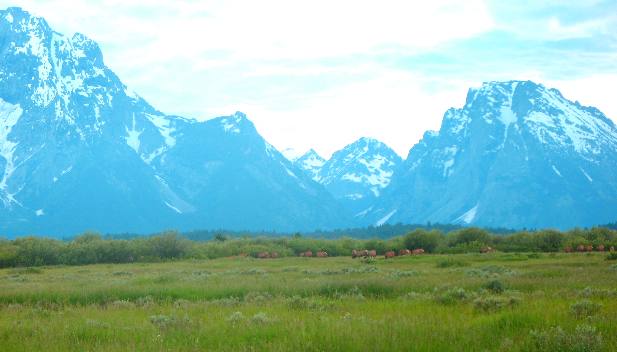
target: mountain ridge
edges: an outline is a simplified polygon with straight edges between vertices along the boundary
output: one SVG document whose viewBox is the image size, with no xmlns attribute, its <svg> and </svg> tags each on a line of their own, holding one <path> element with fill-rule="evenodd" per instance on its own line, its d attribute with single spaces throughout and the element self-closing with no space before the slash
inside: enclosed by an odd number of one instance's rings
<svg viewBox="0 0 617 352">
<path fill-rule="evenodd" d="M 0 231 L 16 233 L 54 233 L 61 235 L 95 229 L 104 232 L 152 232 L 165 228 L 186 229 L 220 227 L 251 230 L 311 230 L 346 224 L 345 213 L 324 188 L 307 177 L 258 134 L 252 122 L 242 113 L 201 121 L 163 114 L 126 87 L 104 63 L 102 52 L 96 43 L 79 34 L 69 37 L 53 31 L 44 19 L 32 16 L 16 7 L 0 12 L 0 105 L 2 131 L 0 135 L 0 187 L 0 205 L 5 209 L 0 216 Z"/>
<path fill-rule="evenodd" d="M 174 227 L 184 231 L 199 228 L 225 228 L 231 230 L 305 231 L 398 223 L 448 223 L 469 226 L 527 228 L 588 226 L 612 222 L 617 204 L 617 126 L 599 110 L 567 99 L 558 90 L 528 81 L 491 81 L 469 90 L 464 106 L 446 110 L 439 131 L 427 131 L 404 160 L 381 141 L 365 137 L 352 142 L 325 160 L 312 149 L 297 158 L 283 155 L 260 135 L 251 120 L 241 112 L 204 121 L 161 113 L 124 84 L 105 64 L 103 54 L 98 44 L 79 32 L 69 37 L 56 32 L 43 20 L 15 7 L 0 11 L 0 211 L 0 232 L 72 234 L 90 229 L 106 232 L 154 232 Z"/>
<path fill-rule="evenodd" d="M 395 176 L 388 197 L 378 205 L 370 220 L 375 223 L 400 221 L 461 223 L 466 225 L 499 226 L 512 228 L 573 227 L 611 222 L 610 209 L 617 209 L 617 181 L 610 170 L 617 166 L 617 130 L 614 124 L 596 109 L 583 107 L 564 98 L 559 91 L 528 81 L 486 82 L 478 89 L 470 89 L 464 107 L 446 111 L 439 132 L 426 132 L 421 141 L 412 148 L 400 171 Z M 543 207 L 546 201 L 551 206 Z"/>
</svg>

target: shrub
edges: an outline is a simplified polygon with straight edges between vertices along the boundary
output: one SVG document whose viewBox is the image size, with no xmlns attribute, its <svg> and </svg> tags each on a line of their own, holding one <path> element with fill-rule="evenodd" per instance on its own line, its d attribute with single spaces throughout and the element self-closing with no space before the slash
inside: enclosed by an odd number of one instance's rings
<svg viewBox="0 0 617 352">
<path fill-rule="evenodd" d="M 430 294 L 411 291 L 401 296 L 400 298 L 406 300 L 422 300 L 427 299 L 431 297 Z"/>
<path fill-rule="evenodd" d="M 109 305 L 110 307 L 118 309 L 127 309 L 134 308 L 136 305 L 133 303 L 127 300 L 118 300 L 111 302 Z"/>
<path fill-rule="evenodd" d="M 455 304 L 467 300 L 470 296 L 470 294 L 462 288 L 455 288 L 448 289 L 443 292 L 435 294 L 435 300 L 439 303 L 449 305 Z"/>
<path fill-rule="evenodd" d="M 190 321 L 188 317 L 186 317 L 179 319 L 173 316 L 169 316 L 160 314 L 162 315 L 156 315 L 150 316 L 150 322 L 157 327 L 162 330 L 167 329 L 178 326 L 188 324 Z"/>
<path fill-rule="evenodd" d="M 251 323 L 259 325 L 262 325 L 267 324 L 271 322 L 271 320 L 264 312 L 260 312 L 256 314 L 251 318 Z"/>
<path fill-rule="evenodd" d="M 322 308 L 322 307 L 317 301 L 295 295 L 292 297 L 287 299 L 287 304 L 290 309 L 294 309 L 303 310 L 305 309 L 310 310 L 318 310 Z"/>
<path fill-rule="evenodd" d="M 520 300 L 516 297 L 512 296 L 508 297 L 498 297 L 491 296 L 487 297 L 480 297 L 474 300 L 474 309 L 485 312 L 492 312 L 500 310 L 506 307 L 512 307 L 519 304 Z"/>
<path fill-rule="evenodd" d="M 435 250 L 443 240 L 444 238 L 443 234 L 437 230 L 427 231 L 423 229 L 416 229 L 410 233 L 405 236 L 403 241 L 405 248 L 410 249 L 416 249 L 421 248 L 430 253 L 434 252 Z"/>
<path fill-rule="evenodd" d="M 617 252 L 611 252 L 607 255 L 606 260 L 612 261 L 615 260 L 617 260 Z"/>
<path fill-rule="evenodd" d="M 466 228 L 455 232 L 450 236 L 449 241 L 449 245 L 453 247 L 458 245 L 465 244 L 477 243 L 481 245 L 489 244 L 490 240 L 490 237 L 488 232 L 482 229 L 473 227 L 471 228 Z"/>
<path fill-rule="evenodd" d="M 530 342 L 527 350 L 542 352 L 544 351 L 549 352 L 555 351 L 568 352 L 590 352 L 601 351 L 603 347 L 603 341 L 601 336 L 594 327 L 585 324 L 577 326 L 573 333 L 567 333 L 559 326 L 551 328 L 547 330 L 540 331 L 532 330 L 530 333 Z"/>
<path fill-rule="evenodd" d="M 245 318 L 243 314 L 241 312 L 237 311 L 233 313 L 226 319 L 229 323 L 235 324 L 239 323 L 245 320 Z"/>
<path fill-rule="evenodd" d="M 589 317 L 594 315 L 598 313 L 603 306 L 599 304 L 588 300 L 583 300 L 575 303 L 570 306 L 570 312 L 578 319 Z"/>
<path fill-rule="evenodd" d="M 273 298 L 271 294 L 267 292 L 252 292 L 254 291 L 247 293 L 244 297 L 244 301 L 248 303 L 252 303 L 259 304 L 269 301 Z"/>
<path fill-rule="evenodd" d="M 416 276 L 419 274 L 415 271 L 411 270 L 405 271 L 398 270 L 394 270 L 389 274 L 391 278 L 396 279 L 398 279 L 404 277 L 409 277 Z"/>
<path fill-rule="evenodd" d="M 468 276 L 472 276 L 488 278 L 503 276 L 509 276 L 514 274 L 514 272 L 507 268 L 501 266 L 493 265 L 488 265 L 490 266 L 485 266 L 477 268 L 471 268 L 466 270 L 465 272 Z"/>
<path fill-rule="evenodd" d="M 240 304 L 240 299 L 237 297 L 231 296 L 233 297 L 227 297 L 211 301 L 211 303 L 216 305 L 229 307 L 236 306 Z"/>
<path fill-rule="evenodd" d="M 505 289 L 503 284 L 501 281 L 497 280 L 492 280 L 488 282 L 483 286 L 483 287 L 493 293 L 499 294 L 503 293 Z"/>
</svg>

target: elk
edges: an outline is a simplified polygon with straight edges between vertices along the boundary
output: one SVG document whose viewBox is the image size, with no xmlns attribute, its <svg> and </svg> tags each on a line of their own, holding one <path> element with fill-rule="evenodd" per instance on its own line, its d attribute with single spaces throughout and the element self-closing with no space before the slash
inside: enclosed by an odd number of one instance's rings
<svg viewBox="0 0 617 352">
<path fill-rule="evenodd" d="M 374 258 L 378 255 L 377 254 L 376 250 L 371 250 L 369 251 L 368 251 L 367 255 Z"/>
<path fill-rule="evenodd" d="M 573 252 L 573 248 L 570 246 L 566 246 L 564 249 L 565 252 L 567 253 L 571 253 Z"/>
<path fill-rule="evenodd" d="M 267 252 L 259 252 L 257 255 L 257 256 L 259 259 L 263 259 L 270 258 L 270 254 Z"/>
<path fill-rule="evenodd" d="M 362 257 L 366 257 L 369 256 L 369 251 L 367 250 L 354 250 L 356 249 L 352 250 L 352 258 Z"/>
<path fill-rule="evenodd" d="M 386 258 L 384 259 L 394 258 L 396 255 L 394 251 L 387 251 L 384 256 Z"/>
<path fill-rule="evenodd" d="M 318 251 L 316 254 L 317 257 L 323 258 L 328 257 L 328 253 L 325 251 Z"/>
<path fill-rule="evenodd" d="M 414 249 L 412 252 L 412 255 L 420 255 L 426 252 L 421 248 L 418 249 Z"/>
<path fill-rule="evenodd" d="M 399 256 L 410 255 L 411 253 L 412 252 L 408 249 L 402 249 L 400 250 L 399 251 Z"/>
</svg>

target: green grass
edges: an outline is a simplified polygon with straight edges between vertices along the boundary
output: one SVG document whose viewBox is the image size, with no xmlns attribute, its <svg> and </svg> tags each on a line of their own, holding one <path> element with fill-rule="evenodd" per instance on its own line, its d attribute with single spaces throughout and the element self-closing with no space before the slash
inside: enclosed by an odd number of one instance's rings
<svg viewBox="0 0 617 352">
<path fill-rule="evenodd" d="M 0 270 L 0 351 L 119 351 L 134 350 L 151 351 L 170 350 L 191 351 L 214 350 L 239 351 L 372 351 L 376 350 L 457 351 L 525 351 L 572 348 L 606 351 L 617 350 L 617 271 L 604 255 L 557 254 L 553 255 L 493 254 L 430 255 L 377 260 L 368 264 L 349 258 L 292 258 L 270 259 L 233 258 L 146 264 L 123 264 Z M 493 289 L 498 281 L 500 290 Z"/>
</svg>

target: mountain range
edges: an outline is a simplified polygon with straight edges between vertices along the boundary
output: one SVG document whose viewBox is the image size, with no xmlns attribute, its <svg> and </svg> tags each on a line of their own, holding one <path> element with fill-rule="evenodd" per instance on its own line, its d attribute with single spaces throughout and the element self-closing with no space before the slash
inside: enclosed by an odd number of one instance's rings
<svg viewBox="0 0 617 352">
<path fill-rule="evenodd" d="M 106 232 L 156 232 L 170 227 L 183 230 L 202 229 L 301 231 L 394 223 L 415 223 L 436 222 L 511 228 L 588 226 L 615 221 L 617 211 L 617 127 L 597 109 L 564 99 L 560 92 L 529 81 L 489 82 L 469 91 L 464 108 L 447 110 L 439 132 L 428 131 L 403 160 L 384 143 L 364 137 L 325 159 L 312 150 L 299 157 L 287 158 L 260 135 L 251 121 L 241 112 L 205 121 L 169 115 L 159 111 L 130 89 L 106 66 L 98 44 L 81 34 L 66 37 L 50 28 L 46 21 L 16 7 L 0 11 L 0 234 L 19 235 L 30 234 L 69 235 L 90 229 Z"/>
</svg>

